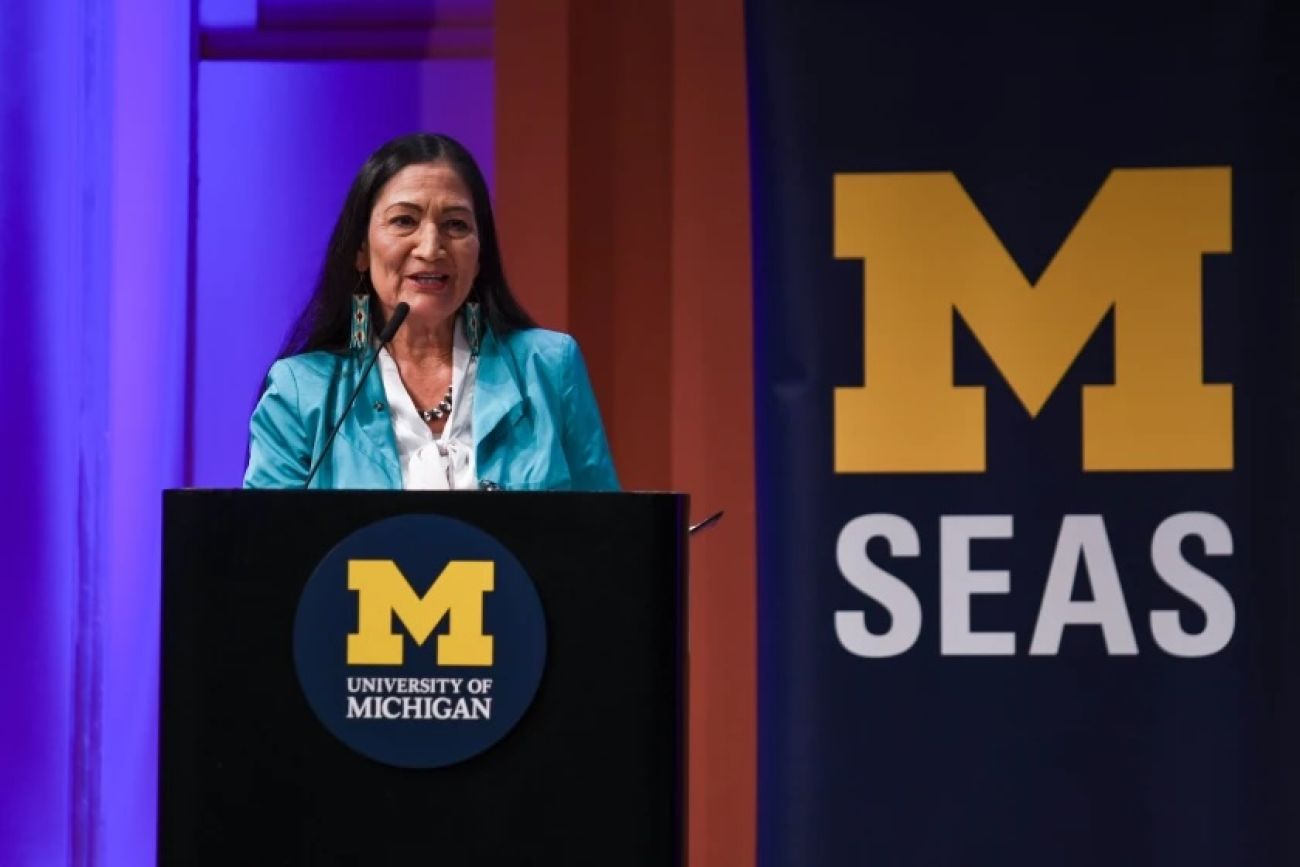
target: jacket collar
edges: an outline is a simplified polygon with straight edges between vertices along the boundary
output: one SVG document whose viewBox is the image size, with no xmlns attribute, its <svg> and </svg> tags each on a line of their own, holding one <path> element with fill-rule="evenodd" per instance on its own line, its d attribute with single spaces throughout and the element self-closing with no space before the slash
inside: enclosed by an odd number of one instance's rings
<svg viewBox="0 0 1300 867">
<path fill-rule="evenodd" d="M 520 376 L 513 357 L 491 328 L 485 328 L 481 341 L 473 406 L 474 443 L 480 470 L 492 465 L 481 444 L 502 424 L 513 425 L 523 414 L 525 406 L 520 384 Z M 401 472 L 396 443 L 380 370 L 376 364 L 367 376 L 351 413 L 350 424 L 345 424 L 338 436 L 346 438 L 371 461 L 380 467 L 389 486 L 398 489 L 402 487 Z M 357 352 L 349 355 L 350 372 L 346 379 L 350 388 L 356 384 L 368 356 Z M 348 435 L 352 423 L 360 428 L 360 434 Z M 491 472 L 499 472 L 499 468 L 491 468 Z"/>
<path fill-rule="evenodd" d="M 485 328 L 480 347 L 473 407 L 473 428 L 476 451 L 480 445 L 503 421 L 512 424 L 522 415 L 524 407 L 523 396 L 519 385 L 520 377 L 513 358 L 491 328 Z"/>
<path fill-rule="evenodd" d="M 380 370 L 377 363 L 371 368 L 352 409 L 351 419 L 361 430 L 361 435 L 347 437 L 357 449 L 382 469 L 389 486 L 398 489 L 402 487 L 401 471 L 395 439 Z M 356 385 L 369 354 L 353 353 L 349 355 L 350 373 L 345 379 L 349 384 L 349 394 Z M 348 433 L 349 425 L 345 424 L 339 433 L 340 438 Z"/>
</svg>

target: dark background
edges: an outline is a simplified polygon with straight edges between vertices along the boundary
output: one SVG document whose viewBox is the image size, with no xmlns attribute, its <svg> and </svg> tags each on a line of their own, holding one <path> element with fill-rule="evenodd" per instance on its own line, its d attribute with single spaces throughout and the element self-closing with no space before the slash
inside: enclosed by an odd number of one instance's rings
<svg viewBox="0 0 1300 867">
<path fill-rule="evenodd" d="M 1282 4 L 1109 5 L 807 2 L 749 1 L 747 11 L 754 186 L 760 578 L 759 851 L 762 865 L 1300 864 L 1300 752 L 1297 523 L 1297 289 L 1300 231 L 1300 19 Z M 1082 473 L 1080 387 L 1113 381 L 1113 322 L 1108 315 L 1036 419 L 1030 419 L 959 317 L 954 316 L 955 383 L 987 386 L 988 471 L 972 475 L 834 475 L 832 389 L 862 384 L 862 262 L 832 258 L 832 176 L 844 172 L 953 171 L 1027 278 L 1036 281 L 1112 168 L 1217 165 L 1232 168 L 1232 253 L 1204 258 L 1204 381 L 1233 384 L 1235 467 L 1230 473 Z M 1067 627 L 1058 657 L 1030 658 L 1027 651 L 1061 519 L 1066 513 L 1103 515 L 1139 646 L 1137 657 L 1108 657 L 1096 627 Z M 892 560 L 883 545 L 870 556 L 915 589 L 924 610 L 921 637 L 909 652 L 890 659 L 862 660 L 839 647 L 832 621 L 836 609 L 865 609 L 873 631 L 888 627 L 886 612 L 842 579 L 834 558 L 836 536 L 850 519 L 873 511 L 902 515 L 918 529 L 921 557 Z M 1197 610 L 1158 580 L 1150 564 L 1150 535 L 1165 517 L 1189 510 L 1213 512 L 1233 530 L 1234 554 L 1209 559 L 1194 541 L 1183 555 L 1224 584 L 1237 606 L 1234 638 L 1217 656 L 1186 660 L 1167 656 L 1151 640 L 1149 611 L 1178 608 L 1189 631 L 1204 622 Z M 972 627 L 1016 632 L 1016 657 L 956 658 L 939 656 L 938 529 L 943 514 L 1013 514 L 1014 540 L 977 542 L 972 566 L 1011 571 L 1011 593 L 974 598 Z"/>
</svg>

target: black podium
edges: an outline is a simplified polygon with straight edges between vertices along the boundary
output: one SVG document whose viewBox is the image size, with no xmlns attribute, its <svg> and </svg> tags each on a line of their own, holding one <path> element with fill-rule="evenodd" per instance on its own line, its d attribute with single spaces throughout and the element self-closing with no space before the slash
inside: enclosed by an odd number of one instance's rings
<svg viewBox="0 0 1300 867">
<path fill-rule="evenodd" d="M 672 865 L 684 862 L 685 794 L 685 598 L 687 497 L 674 494 L 195 491 L 165 492 L 158 863 L 164 864 Z M 353 750 L 322 726 L 299 685 L 294 662 L 294 623 L 304 583 L 336 544 L 361 528 L 397 515 L 444 515 L 485 532 L 511 551 L 535 584 L 546 625 L 546 660 L 537 691 L 517 725 L 490 749 L 446 767 L 411 769 L 382 764 Z"/>
</svg>

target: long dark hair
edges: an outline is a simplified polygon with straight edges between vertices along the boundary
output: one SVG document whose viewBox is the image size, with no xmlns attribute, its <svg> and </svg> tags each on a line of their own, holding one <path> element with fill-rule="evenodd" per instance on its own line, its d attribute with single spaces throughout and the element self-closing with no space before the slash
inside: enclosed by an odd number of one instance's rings
<svg viewBox="0 0 1300 867">
<path fill-rule="evenodd" d="M 448 136 L 437 134 L 411 134 L 388 141 L 372 154 L 355 177 L 334 228 L 314 291 L 293 325 L 279 354 L 280 358 L 315 350 L 345 351 L 349 344 L 352 292 L 357 289 L 360 275 L 356 267 L 356 256 L 367 236 L 370 215 L 379 192 L 396 173 L 413 164 L 447 163 L 467 185 L 471 193 L 480 246 L 479 270 L 468 299 L 479 302 L 488 325 L 499 335 L 537 325 L 514 297 L 505 277 L 487 185 L 477 163 L 463 145 Z M 361 290 L 371 292 L 371 312 L 374 330 L 383 328 L 384 316 L 375 299 L 369 279 Z"/>
</svg>

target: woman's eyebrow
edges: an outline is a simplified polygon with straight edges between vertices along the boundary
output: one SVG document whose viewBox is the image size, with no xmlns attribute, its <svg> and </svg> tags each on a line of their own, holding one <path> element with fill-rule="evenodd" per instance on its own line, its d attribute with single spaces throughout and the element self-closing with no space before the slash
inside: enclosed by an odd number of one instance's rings
<svg viewBox="0 0 1300 867">
<path fill-rule="evenodd" d="M 418 210 L 423 210 L 424 206 L 417 203 L 404 200 L 392 203 L 385 207 L 385 212 L 389 211 L 395 208 L 408 208 Z M 454 204 L 441 209 L 441 213 L 458 212 L 472 213 L 472 209 L 469 205 Z"/>
</svg>

